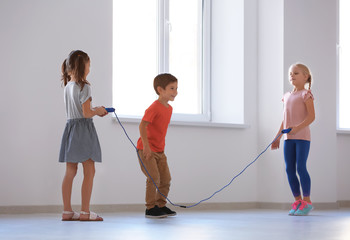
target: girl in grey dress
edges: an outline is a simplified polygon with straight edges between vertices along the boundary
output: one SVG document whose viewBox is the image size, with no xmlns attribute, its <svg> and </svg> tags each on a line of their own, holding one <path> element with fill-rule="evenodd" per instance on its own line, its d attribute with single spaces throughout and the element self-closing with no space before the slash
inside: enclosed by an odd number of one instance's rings
<svg viewBox="0 0 350 240">
<path fill-rule="evenodd" d="M 99 107 L 91 108 L 91 92 L 90 83 L 85 79 L 90 71 L 90 58 L 85 52 L 78 50 L 71 52 L 68 57 L 62 64 L 62 81 L 64 85 L 64 100 L 66 108 L 67 121 L 65 129 L 63 134 L 59 158 L 59 162 L 66 162 L 66 171 L 62 185 L 62 192 L 64 208 L 62 215 L 62 221 L 72 221 L 76 220 L 85 221 L 102 221 L 103 219 L 89 210 L 92 189 L 95 170 L 95 162 L 101 162 L 101 150 L 98 138 L 92 117 L 96 115 L 102 117 L 108 114 L 104 107 Z M 82 202 L 80 215 L 72 210 L 71 201 L 71 196 L 73 180 L 77 172 L 79 162 L 83 164 L 84 179 L 82 185 Z"/>
</svg>

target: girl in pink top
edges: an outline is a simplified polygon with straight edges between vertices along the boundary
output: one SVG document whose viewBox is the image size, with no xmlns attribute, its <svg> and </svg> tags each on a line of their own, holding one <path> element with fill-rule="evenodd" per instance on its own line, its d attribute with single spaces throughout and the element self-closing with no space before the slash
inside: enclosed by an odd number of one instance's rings
<svg viewBox="0 0 350 240">
<path fill-rule="evenodd" d="M 288 92 L 283 96 L 284 108 L 284 117 L 277 136 L 284 129 L 292 128 L 292 130 L 286 135 L 284 143 L 284 155 L 288 179 L 295 201 L 292 205 L 289 215 L 307 215 L 313 208 L 310 198 L 311 180 L 306 165 L 310 147 L 310 130 L 309 125 L 314 121 L 315 117 L 314 103 L 313 102 L 314 98 L 311 92 L 311 83 L 312 77 L 310 71 L 307 66 L 299 63 L 291 65 L 289 72 L 289 79 L 294 88 L 292 92 Z M 279 147 L 281 135 L 271 146 L 272 150 L 280 148 Z M 303 198 L 301 195 L 300 184 L 303 192 Z M 305 85 L 308 85 L 308 89 L 305 89 Z M 299 180 L 298 178 L 296 172 L 299 176 Z"/>
</svg>

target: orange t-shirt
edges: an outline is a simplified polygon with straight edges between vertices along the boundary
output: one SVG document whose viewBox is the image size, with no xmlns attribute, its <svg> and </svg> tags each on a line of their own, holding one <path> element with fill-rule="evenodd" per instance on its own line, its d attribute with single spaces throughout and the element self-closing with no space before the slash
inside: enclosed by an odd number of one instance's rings
<svg viewBox="0 0 350 240">
<path fill-rule="evenodd" d="M 162 104 L 157 100 L 146 110 L 142 120 L 150 123 L 147 126 L 147 135 L 150 147 L 153 152 L 163 152 L 165 147 L 165 138 L 170 121 L 172 113 L 172 108 L 169 104 L 167 107 Z M 137 149 L 143 150 L 143 144 L 140 136 L 137 143 Z"/>
</svg>

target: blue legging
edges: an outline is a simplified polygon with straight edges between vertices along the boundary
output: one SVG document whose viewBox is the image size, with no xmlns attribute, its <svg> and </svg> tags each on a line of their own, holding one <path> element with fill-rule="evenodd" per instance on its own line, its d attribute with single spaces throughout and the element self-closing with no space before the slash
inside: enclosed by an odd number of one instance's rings
<svg viewBox="0 0 350 240">
<path fill-rule="evenodd" d="M 304 198 L 310 196 L 311 180 L 307 168 L 306 164 L 309 152 L 310 146 L 310 141 L 304 140 L 300 140 L 288 139 L 290 140 L 285 140 L 284 145 L 284 155 L 288 180 L 294 197 L 301 196 L 300 190 L 300 183 L 301 183 Z M 300 179 L 300 182 L 296 174 L 297 171 Z"/>
</svg>

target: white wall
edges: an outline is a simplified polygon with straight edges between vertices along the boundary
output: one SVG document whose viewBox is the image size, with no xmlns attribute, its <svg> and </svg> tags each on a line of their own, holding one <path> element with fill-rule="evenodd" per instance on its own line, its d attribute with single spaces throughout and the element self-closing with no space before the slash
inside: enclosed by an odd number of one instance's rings
<svg viewBox="0 0 350 240">
<path fill-rule="evenodd" d="M 288 80 L 288 69 L 291 64 L 297 62 L 303 62 L 310 67 L 314 80 L 312 88 L 315 98 L 316 121 L 311 125 L 312 139 L 311 148 L 308 162 L 308 166 L 312 182 L 311 196 L 314 202 L 333 202 L 349 199 L 349 175 L 345 172 L 349 170 L 347 145 L 349 141 L 348 136 L 337 136 L 336 129 L 336 48 L 337 8 L 336 1 L 330 0 L 311 0 L 307 1 L 299 0 L 287 0 L 283 1 L 259 1 L 259 71 L 259 137 L 260 141 L 268 141 L 272 135 L 266 135 L 271 129 L 269 122 L 275 125 L 275 131 L 279 128 L 282 117 L 280 110 L 283 105 L 281 101 L 283 93 L 293 90 Z M 264 189 L 260 191 L 259 199 L 269 202 L 273 201 L 282 202 L 287 201 L 291 196 L 285 174 L 282 179 L 281 172 L 284 167 L 282 149 L 280 149 L 278 156 L 270 153 L 271 160 L 276 162 L 269 165 L 259 166 L 259 182 L 270 186 L 269 190 Z M 268 112 L 267 108 L 273 109 Z M 275 193 L 285 193 L 285 195 Z"/>
<path fill-rule="evenodd" d="M 265 146 L 273 140 L 279 129 L 282 119 L 283 106 L 281 101 L 283 94 L 283 78 L 284 74 L 283 65 L 283 59 L 284 55 L 283 46 L 283 37 L 284 29 L 283 24 L 284 20 L 283 11 L 284 5 L 283 1 L 277 0 L 258 0 L 258 69 L 257 73 L 258 97 L 258 140 L 259 146 Z M 259 161 L 258 180 L 259 183 L 258 196 L 259 201 L 266 202 L 284 202 L 288 201 L 288 187 L 284 169 L 283 152 L 281 149 L 278 151 L 267 151 L 264 156 L 264 161 Z"/>
<path fill-rule="evenodd" d="M 337 195 L 337 199 L 341 201 L 349 201 L 350 197 L 350 174 L 349 176 L 350 163 L 349 159 L 350 153 L 350 135 L 346 134 L 347 135 L 338 135 L 336 145 L 337 143 Z"/>
<path fill-rule="evenodd" d="M 212 49 L 211 54 L 212 78 L 216 80 L 211 82 L 211 114 L 213 122 L 234 123 L 244 124 L 244 82 L 240 80 L 244 78 L 244 55 L 245 49 L 241 47 L 244 46 L 244 13 L 242 10 L 244 7 L 244 0 L 222 0 L 218 1 L 212 1 L 212 36 L 211 43 Z M 222 111 L 222 106 L 227 106 L 228 102 L 233 107 L 229 107 Z M 253 1 L 245 1 L 249 3 Z"/>
<path fill-rule="evenodd" d="M 337 137 L 335 130 L 335 48 L 333 36 L 335 27 L 335 4 L 333 0 L 311 1 L 291 1 L 245 0 L 244 59 L 244 77 L 245 121 L 250 127 L 245 129 L 169 126 L 166 150 L 173 179 L 169 197 L 175 202 L 195 202 L 207 196 L 225 184 L 260 152 L 272 140 L 282 119 L 282 93 L 288 89 L 285 79 L 287 67 L 291 62 L 301 60 L 310 65 L 315 77 L 314 91 L 317 119 L 312 127 L 313 139 L 309 165 L 312 176 L 314 202 L 331 202 L 350 199 L 348 168 L 348 136 Z M 84 49 L 91 57 L 91 71 L 89 78 L 92 84 L 94 105 L 111 106 L 112 99 L 112 0 L 64 0 L 60 1 L 30 0 L 1 0 L 0 5 L 0 27 L 1 31 L 0 58 L 1 86 L 0 92 L 1 112 L 1 129 L 0 206 L 21 205 L 61 205 L 61 182 L 65 167 L 57 161 L 61 135 L 64 129 L 65 119 L 62 91 L 60 84 L 60 67 L 63 60 L 72 49 Z M 94 119 L 102 147 L 103 163 L 98 165 L 91 204 L 101 204 L 144 203 L 145 179 L 139 168 L 135 152 L 118 125 L 110 116 Z M 291 196 L 284 171 L 282 150 L 273 152 L 269 151 L 226 190 L 215 197 L 211 202 L 290 202 Z M 235 33 L 231 27 L 234 16 L 223 19 L 219 17 L 221 9 L 233 8 L 235 4 L 230 1 L 213 0 L 213 32 L 220 28 L 226 29 L 230 39 Z M 229 73 L 229 56 L 222 59 L 216 55 L 212 71 L 213 82 L 223 71 Z M 297 41 L 297 36 L 287 31 L 308 21 L 308 28 L 301 31 L 305 36 L 305 41 Z M 80 186 L 82 177 L 81 170 L 73 188 L 73 204 L 80 204 Z M 138 137 L 138 124 L 126 123 L 125 127 L 134 142 Z M 294 21 L 294 14 L 300 6 L 306 6 L 298 21 Z M 214 45 L 212 51 L 216 53 L 225 51 L 226 45 Z M 220 41 L 219 36 L 213 35 L 213 42 Z"/>
<path fill-rule="evenodd" d="M 287 72 L 289 67 L 293 62 L 300 61 L 308 65 L 313 73 L 314 83 L 312 87 L 315 97 L 315 103 L 316 121 L 311 125 L 312 137 L 312 142 L 309 160 L 309 167 L 312 180 L 312 196 L 315 201 L 332 202 L 337 201 L 337 191 L 342 191 L 342 189 L 337 189 L 337 155 L 336 114 L 336 33 L 336 16 L 337 10 L 335 1 L 329 0 L 311 0 L 307 1 L 297 0 L 289 0 L 285 2 L 285 21 L 284 72 Z M 286 91 L 291 88 L 287 78 L 285 78 L 284 89 Z"/>
<path fill-rule="evenodd" d="M 57 204 L 61 202 L 60 184 L 64 173 L 64 165 L 58 164 L 57 160 L 60 142 L 65 122 L 65 116 L 62 91 L 60 80 L 60 67 L 64 59 L 72 49 L 83 49 L 89 53 L 92 60 L 91 77 L 93 84 L 94 103 L 98 105 L 104 104 L 109 105 L 111 101 L 111 48 L 112 44 L 111 35 L 111 1 L 104 2 L 77 0 L 50 1 L 34 0 L 29 1 L 21 0 L 2 0 L 0 4 L 0 22 L 1 36 L 0 53 L 1 91 L 0 97 L 2 109 L 1 114 L 1 147 L 0 190 L 1 194 L 0 205 L 42 205 Z M 97 126 L 103 123 L 100 119 L 96 119 Z"/>
<path fill-rule="evenodd" d="M 2 166 L 0 170 L 0 206 L 19 205 L 61 205 L 61 181 L 64 173 L 65 165 L 57 162 L 61 136 L 64 128 L 65 117 L 60 75 L 60 68 L 64 59 L 72 49 L 83 49 L 91 56 L 91 72 L 88 79 L 92 84 L 94 105 L 110 106 L 112 102 L 112 1 L 77 0 L 73 1 L 15 0 L 0 1 L 0 17 L 2 36 L 0 48 L 0 64 L 2 76 L 1 101 L 3 108 L 0 121 L 2 128 L 1 138 Z M 170 126 L 168 133 L 166 150 L 173 178 L 170 198 L 175 202 L 195 202 L 210 195 L 213 191 L 224 185 L 256 155 L 256 98 L 254 93 L 246 102 L 246 120 L 252 127 L 248 129 L 236 129 Z M 91 204 L 144 203 L 145 179 L 139 168 L 135 151 L 127 140 L 118 124 L 110 117 L 94 119 L 102 147 L 103 163 L 98 165 Z M 255 202 L 257 185 L 256 176 L 256 168 L 253 166 L 228 189 L 212 200 L 215 202 Z M 228 36 L 235 36 L 235 31 L 231 26 L 235 18 L 228 15 L 226 19 L 219 18 L 220 9 L 231 8 L 235 6 L 231 1 L 213 1 L 213 31 L 217 33 L 217 28 L 225 28 Z M 231 68 L 229 55 L 225 57 L 224 66 L 214 67 L 212 73 L 214 81 L 223 71 L 229 73 Z M 80 187 L 82 175 L 80 170 L 73 188 L 73 204 L 80 204 Z M 129 123 L 124 124 L 131 138 L 136 141 L 139 135 L 137 124 Z M 245 83 L 251 86 L 251 91 L 256 92 L 255 77 L 248 76 Z M 225 45 L 214 45 L 213 52 L 225 52 Z M 221 41 L 219 36 L 213 36 L 213 42 Z M 227 103 L 232 99 L 227 95 Z M 251 55 L 252 62 L 257 60 Z"/>
</svg>

